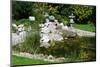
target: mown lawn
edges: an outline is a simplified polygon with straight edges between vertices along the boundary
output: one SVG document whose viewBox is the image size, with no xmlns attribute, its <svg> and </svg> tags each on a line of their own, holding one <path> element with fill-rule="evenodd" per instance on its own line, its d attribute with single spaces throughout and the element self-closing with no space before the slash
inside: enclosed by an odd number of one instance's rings
<svg viewBox="0 0 100 67">
<path fill-rule="evenodd" d="M 40 60 L 27 58 L 18 56 L 12 55 L 12 62 L 11 60 L 13 66 L 14 65 L 23 65 L 36 64 L 48 64 L 50 62 L 46 61 Z"/>
<path fill-rule="evenodd" d="M 82 30 L 94 32 L 95 30 L 95 26 L 92 24 L 74 24 L 74 27 Z"/>
</svg>

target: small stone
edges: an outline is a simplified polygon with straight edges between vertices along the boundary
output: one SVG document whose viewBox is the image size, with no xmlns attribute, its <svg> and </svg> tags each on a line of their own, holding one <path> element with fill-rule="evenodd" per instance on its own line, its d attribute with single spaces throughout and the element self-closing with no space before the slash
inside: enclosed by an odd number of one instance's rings
<svg viewBox="0 0 100 67">
<path fill-rule="evenodd" d="M 31 21 L 35 21 L 35 17 L 33 16 L 29 16 L 29 20 Z"/>
<path fill-rule="evenodd" d="M 50 56 L 49 54 L 48 59 L 53 59 L 54 58 L 51 54 Z"/>
<path fill-rule="evenodd" d="M 61 62 L 65 60 L 65 58 L 64 57 L 60 57 L 56 59 L 60 62 Z"/>
<path fill-rule="evenodd" d="M 18 28 L 16 24 L 13 24 L 11 25 L 17 29 Z"/>
</svg>

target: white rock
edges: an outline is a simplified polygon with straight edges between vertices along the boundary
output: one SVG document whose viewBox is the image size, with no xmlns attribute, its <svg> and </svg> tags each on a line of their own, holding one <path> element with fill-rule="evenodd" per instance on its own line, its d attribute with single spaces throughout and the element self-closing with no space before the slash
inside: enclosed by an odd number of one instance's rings
<svg viewBox="0 0 100 67">
<path fill-rule="evenodd" d="M 24 31 L 25 29 L 24 24 L 20 24 L 19 26 L 18 24 L 18 31 Z"/>
<path fill-rule="evenodd" d="M 56 17 L 52 16 L 47 17 L 50 19 L 48 20 L 55 20 L 55 18 Z"/>
<path fill-rule="evenodd" d="M 62 26 L 61 27 L 61 30 L 63 26 L 65 30 L 66 28 L 67 30 L 67 26 L 64 26 L 63 23 L 59 24 L 58 21 L 59 20 L 54 20 L 54 22 L 52 22 L 47 19 L 46 18 L 46 23 L 42 24 L 45 26 L 40 25 L 38 25 L 42 27 L 40 30 L 40 38 L 41 36 L 40 43 L 41 43 L 40 47 L 44 47 L 48 48 L 50 45 L 51 44 L 47 42 L 52 41 L 59 41 L 63 40 L 62 34 L 59 28 L 58 30 L 57 28 L 58 26 Z"/>
<path fill-rule="evenodd" d="M 48 42 L 50 40 L 49 37 L 50 36 L 44 35 L 43 36 L 40 40 L 40 42 Z"/>
<path fill-rule="evenodd" d="M 15 45 L 19 43 L 23 42 L 26 36 L 26 31 L 21 31 L 23 32 L 19 32 L 19 36 L 17 33 L 12 33 L 12 45 Z"/>
<path fill-rule="evenodd" d="M 42 29 L 41 27 L 41 33 L 49 33 L 50 31 L 47 27 L 43 27 Z"/>
<path fill-rule="evenodd" d="M 29 16 L 29 20 L 31 21 L 35 21 L 35 17 L 33 16 Z"/>
<path fill-rule="evenodd" d="M 64 24 L 62 23 L 59 24 L 62 26 L 64 26 Z"/>
<path fill-rule="evenodd" d="M 44 24 L 39 24 L 39 27 L 44 27 Z"/>
<path fill-rule="evenodd" d="M 68 30 L 68 27 L 66 26 L 62 26 L 62 30 Z"/>
<path fill-rule="evenodd" d="M 49 54 L 48 59 L 53 59 L 54 58 L 51 54 L 50 56 Z"/>
<path fill-rule="evenodd" d="M 24 24 L 22 24 L 18 25 L 19 29 L 21 27 L 24 27 Z"/>
<path fill-rule="evenodd" d="M 46 21 L 47 24 L 49 21 L 49 19 L 44 20 Z"/>
<path fill-rule="evenodd" d="M 62 62 L 66 59 L 63 57 L 58 57 L 60 58 L 56 58 L 56 61 Z"/>
<path fill-rule="evenodd" d="M 60 41 L 64 39 L 63 38 L 60 34 L 55 34 L 54 37 L 55 42 L 56 41 Z"/>
<path fill-rule="evenodd" d="M 53 20 L 56 22 L 58 22 L 58 20 Z"/>
<path fill-rule="evenodd" d="M 12 33 L 12 45 L 15 45 L 22 42 L 23 39 L 18 35 L 16 33 Z"/>
<path fill-rule="evenodd" d="M 49 34 L 49 36 L 50 40 L 59 41 L 63 40 L 63 38 L 60 34 L 54 33 L 56 34 Z"/>
<path fill-rule="evenodd" d="M 26 35 L 26 31 L 23 31 L 18 34 L 22 37 L 25 37 Z"/>
<path fill-rule="evenodd" d="M 42 47 L 49 48 L 50 46 L 50 44 L 46 42 L 42 42 L 40 45 L 40 47 Z"/>
<path fill-rule="evenodd" d="M 13 24 L 11 25 L 17 29 L 18 28 L 16 24 Z"/>
</svg>

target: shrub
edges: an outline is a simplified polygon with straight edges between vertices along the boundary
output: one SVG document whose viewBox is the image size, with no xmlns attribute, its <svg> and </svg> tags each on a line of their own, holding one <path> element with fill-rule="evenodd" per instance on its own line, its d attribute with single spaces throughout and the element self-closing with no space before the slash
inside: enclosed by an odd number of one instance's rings
<svg viewBox="0 0 100 67">
<path fill-rule="evenodd" d="M 70 38 L 66 40 L 64 40 L 60 42 L 57 41 L 53 43 L 56 45 L 53 45 L 47 49 L 45 48 L 40 48 L 40 52 L 46 54 L 50 55 L 48 54 L 50 54 L 56 57 L 62 57 L 63 56 L 67 58 L 69 57 L 70 58 L 76 59 L 75 60 L 80 58 L 82 60 L 90 60 L 95 59 L 95 37 L 79 37 L 75 38 Z"/>
<path fill-rule="evenodd" d="M 29 25 L 30 23 L 29 19 L 20 19 L 22 20 L 18 20 L 15 22 L 17 25 L 22 24 Z"/>
</svg>

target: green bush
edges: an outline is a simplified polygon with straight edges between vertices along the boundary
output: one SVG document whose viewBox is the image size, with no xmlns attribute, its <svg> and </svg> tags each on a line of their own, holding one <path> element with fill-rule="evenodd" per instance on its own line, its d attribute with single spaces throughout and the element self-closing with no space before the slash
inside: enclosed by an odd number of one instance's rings
<svg viewBox="0 0 100 67">
<path fill-rule="evenodd" d="M 15 23 L 18 25 L 22 24 L 29 25 L 30 23 L 29 19 L 19 19 L 21 20 L 17 20 Z"/>
</svg>

